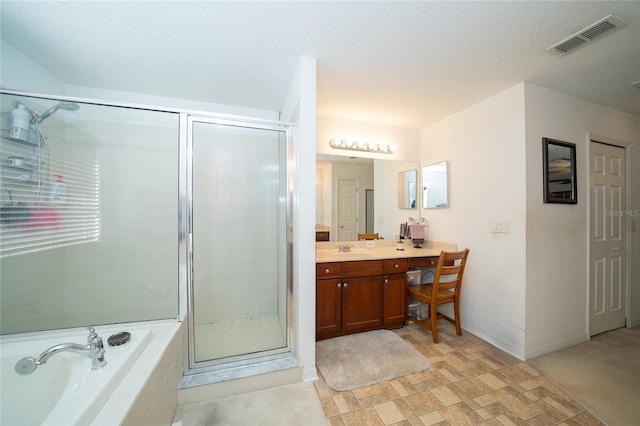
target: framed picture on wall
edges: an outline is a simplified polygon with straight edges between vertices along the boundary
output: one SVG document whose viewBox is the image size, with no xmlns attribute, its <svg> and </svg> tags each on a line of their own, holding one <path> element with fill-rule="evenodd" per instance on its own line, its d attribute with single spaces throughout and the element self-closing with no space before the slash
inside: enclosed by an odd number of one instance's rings
<svg viewBox="0 0 640 426">
<path fill-rule="evenodd" d="M 548 138 L 542 138 L 543 154 L 543 189 L 544 203 L 552 203 L 577 204 L 576 163 L 576 144 L 560 141 Z"/>
</svg>

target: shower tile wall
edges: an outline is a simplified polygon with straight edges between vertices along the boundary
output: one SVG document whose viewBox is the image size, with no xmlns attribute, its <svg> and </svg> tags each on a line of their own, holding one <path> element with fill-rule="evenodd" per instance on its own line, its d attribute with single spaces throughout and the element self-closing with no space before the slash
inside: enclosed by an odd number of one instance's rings
<svg viewBox="0 0 640 426">
<path fill-rule="evenodd" d="M 213 148 L 204 155 L 194 155 L 194 173 L 200 181 L 200 185 L 194 184 L 194 199 L 198 206 L 194 215 L 194 232 L 195 262 L 199 265 L 194 277 L 197 295 L 194 299 L 195 324 L 205 324 L 247 318 L 278 315 L 278 282 L 271 277 L 277 276 L 278 264 L 278 253 L 274 253 L 272 242 L 278 238 L 278 217 L 270 217 L 277 209 L 278 194 L 274 190 L 274 180 L 281 178 L 278 174 L 278 159 L 271 148 L 258 140 L 249 142 L 246 135 L 238 136 L 231 134 L 217 148 Z M 240 156 L 224 149 L 225 145 L 233 146 L 237 144 L 247 146 Z M 264 166 L 266 159 L 273 164 L 271 168 Z M 271 207 L 263 209 L 266 204 Z"/>
</svg>

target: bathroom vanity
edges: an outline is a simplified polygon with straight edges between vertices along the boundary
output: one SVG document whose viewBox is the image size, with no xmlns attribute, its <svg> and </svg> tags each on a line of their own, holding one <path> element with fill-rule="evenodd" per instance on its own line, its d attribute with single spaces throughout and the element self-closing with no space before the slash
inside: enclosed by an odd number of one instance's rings
<svg viewBox="0 0 640 426">
<path fill-rule="evenodd" d="M 335 243 L 317 243 L 316 258 L 316 339 L 320 340 L 337 336 L 384 328 L 389 329 L 402 327 L 406 319 L 407 311 L 407 270 L 412 269 L 435 267 L 441 250 L 454 250 L 456 245 L 431 243 L 422 248 L 409 247 L 402 251 L 396 250 L 393 241 L 377 240 L 374 247 L 366 247 L 372 242 L 348 242 L 349 250 L 341 253 Z"/>
</svg>

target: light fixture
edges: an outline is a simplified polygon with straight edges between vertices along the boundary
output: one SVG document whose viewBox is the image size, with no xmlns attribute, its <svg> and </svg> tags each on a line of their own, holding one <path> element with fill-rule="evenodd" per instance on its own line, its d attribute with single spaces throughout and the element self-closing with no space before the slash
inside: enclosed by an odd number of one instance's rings
<svg viewBox="0 0 640 426">
<path fill-rule="evenodd" d="M 379 143 L 371 143 L 367 141 L 362 141 L 343 139 L 334 138 L 329 141 L 330 148 L 341 149 L 366 152 L 391 154 L 395 152 L 396 148 L 395 145 Z"/>
</svg>

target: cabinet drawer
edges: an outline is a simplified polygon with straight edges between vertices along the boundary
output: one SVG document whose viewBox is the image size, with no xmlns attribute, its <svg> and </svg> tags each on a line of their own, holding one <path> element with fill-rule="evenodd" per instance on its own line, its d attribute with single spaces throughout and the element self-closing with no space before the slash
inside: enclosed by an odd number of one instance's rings
<svg viewBox="0 0 640 426">
<path fill-rule="evenodd" d="M 438 261 L 439 257 L 437 256 L 432 256 L 428 257 L 412 257 L 408 259 L 408 267 L 412 269 L 414 268 L 418 268 L 433 267 L 437 266 Z"/>
<path fill-rule="evenodd" d="M 382 274 L 382 261 L 378 260 L 374 260 L 370 261 L 353 261 L 343 262 L 343 266 L 342 273 L 343 278 L 356 277 L 362 277 L 380 275 Z"/>
<path fill-rule="evenodd" d="M 407 259 L 401 258 L 403 259 L 391 259 L 383 260 L 383 274 L 407 273 L 407 263 L 408 265 Z"/>
<path fill-rule="evenodd" d="M 334 262 L 330 263 L 316 263 L 316 279 L 335 278 L 340 278 L 342 270 L 342 264 L 339 262 Z"/>
</svg>

